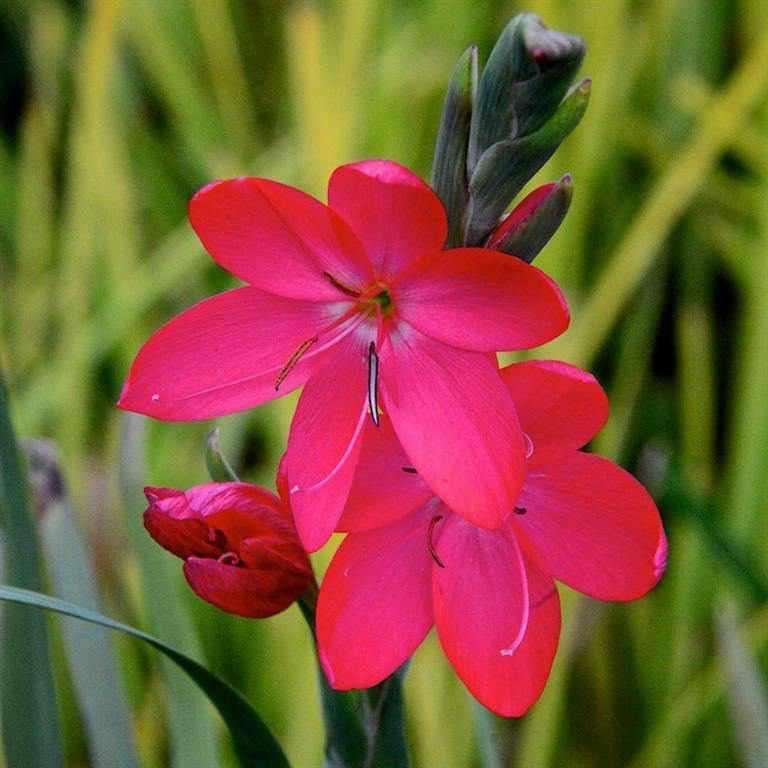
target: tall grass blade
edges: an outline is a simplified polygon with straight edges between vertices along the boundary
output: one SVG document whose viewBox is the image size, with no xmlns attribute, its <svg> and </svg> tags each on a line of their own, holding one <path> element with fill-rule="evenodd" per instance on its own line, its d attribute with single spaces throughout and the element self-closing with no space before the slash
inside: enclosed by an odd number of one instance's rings
<svg viewBox="0 0 768 768">
<path fill-rule="evenodd" d="M 22 606 L 28 606 L 55 612 L 110 629 L 119 631 L 141 640 L 159 651 L 181 669 L 210 700 L 219 712 L 230 731 L 240 764 L 244 768 L 261 765 L 277 768 L 289 768 L 288 762 L 279 745 L 256 712 L 239 693 L 196 661 L 158 638 L 132 627 L 104 616 L 94 611 L 77 606 L 65 601 L 32 591 L 0 585 L 0 599 Z M 46 763 L 21 763 L 18 765 L 49 765 Z M 187 765 L 198 766 L 197 761 Z"/>
<path fill-rule="evenodd" d="M 4 613 L 0 649 L 0 691 L 3 747 L 8 766 L 44 766 L 53 768 L 64 764 L 46 621 L 42 615 L 30 613 L 10 606 Z M 41 557 L 34 523 L 27 501 L 26 481 L 10 417 L 8 395 L 3 376 L 0 371 L 0 522 L 5 545 L 5 579 L 12 584 L 31 589 L 40 589 L 42 585 Z"/>
<path fill-rule="evenodd" d="M 68 622 L 61 628 L 67 660 L 88 738 L 88 751 L 94 768 L 137 768 L 139 762 L 131 728 L 130 714 L 113 647 L 106 632 L 87 627 L 78 622 Z M 42 543 L 50 573 L 51 586 L 57 597 L 94 610 L 99 610 L 100 604 L 92 556 L 76 523 L 74 512 L 70 504 L 54 446 L 48 442 L 30 441 L 27 445 L 28 462 L 39 514 Z"/>
</svg>

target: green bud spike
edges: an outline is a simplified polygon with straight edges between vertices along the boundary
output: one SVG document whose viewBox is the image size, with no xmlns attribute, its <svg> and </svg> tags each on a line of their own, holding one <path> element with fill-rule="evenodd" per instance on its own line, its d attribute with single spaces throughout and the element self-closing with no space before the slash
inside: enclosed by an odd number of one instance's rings
<svg viewBox="0 0 768 768">
<path fill-rule="evenodd" d="M 516 256 L 530 264 L 559 228 L 570 206 L 573 193 L 573 186 L 571 176 L 566 174 L 555 186 L 541 204 L 523 220 L 507 235 L 493 244 L 492 248 Z"/>
<path fill-rule="evenodd" d="M 521 190 L 530 178 L 540 169 L 566 137 L 571 133 L 581 120 L 588 105 L 591 85 L 591 80 L 584 80 L 576 86 L 561 104 L 553 116 L 534 133 L 518 138 L 498 142 L 485 151 L 479 160 L 470 181 L 470 200 L 468 208 L 465 241 L 470 246 L 481 245 L 498 224 L 500 217 L 509 203 Z"/>
<path fill-rule="evenodd" d="M 463 218 L 469 195 L 466 163 L 472 110 L 477 88 L 478 70 L 477 46 L 470 46 L 459 60 L 452 76 L 446 96 L 436 146 L 432 174 L 432 186 L 444 204 L 448 216 L 449 230 L 447 248 L 463 244 Z"/>
<path fill-rule="evenodd" d="M 525 136 L 537 131 L 555 112 L 571 84 L 584 56 L 586 48 L 583 38 L 548 29 L 536 14 L 526 13 L 517 16 L 510 21 L 494 47 L 479 82 L 475 108 L 472 118 L 468 156 L 468 168 L 471 175 L 485 150 L 497 143 Z"/>
<path fill-rule="evenodd" d="M 239 478 L 229 462 L 223 454 L 220 443 L 220 431 L 219 427 L 215 427 L 209 433 L 206 440 L 204 451 L 206 463 L 210 477 L 215 482 L 238 482 Z"/>
</svg>

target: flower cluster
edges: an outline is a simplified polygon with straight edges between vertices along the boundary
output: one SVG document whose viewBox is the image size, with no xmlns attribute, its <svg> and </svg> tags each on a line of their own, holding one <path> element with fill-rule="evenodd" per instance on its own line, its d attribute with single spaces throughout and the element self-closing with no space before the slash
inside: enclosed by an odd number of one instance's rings
<svg viewBox="0 0 768 768">
<path fill-rule="evenodd" d="M 606 459 L 582 451 L 608 417 L 607 397 L 592 375 L 562 362 L 536 360 L 499 368 L 496 352 L 532 349 L 561 335 L 569 324 L 568 306 L 556 283 L 530 263 L 560 225 L 571 201 L 571 177 L 535 189 L 504 218 L 510 203 L 581 119 L 589 97 L 589 80 L 570 86 L 585 52 L 582 39 L 549 30 L 533 14 L 521 14 L 508 24 L 478 81 L 477 50 L 471 47 L 459 62 L 446 98 L 430 187 L 405 167 L 379 159 L 339 167 L 330 178 L 327 205 L 292 187 L 265 179 L 245 177 L 211 183 L 193 196 L 189 213 L 192 226 L 213 260 L 247 284 L 207 299 L 174 318 L 151 337 L 135 358 L 118 405 L 161 420 L 207 419 L 248 409 L 303 386 L 278 474 L 280 497 L 243 483 L 211 484 L 183 492 L 149 488 L 145 525 L 160 544 L 184 559 L 184 574 L 197 594 L 225 610 L 247 616 L 269 616 L 309 593 L 314 604 L 314 578 L 307 554 L 323 546 L 334 531 L 348 534 L 330 563 L 316 602 L 318 655 L 331 686 L 341 690 L 370 687 L 384 680 L 410 657 L 434 624 L 446 655 L 469 690 L 487 707 L 504 716 L 521 716 L 539 697 L 548 676 L 561 632 L 556 579 L 598 600 L 632 600 L 654 587 L 666 567 L 666 541 L 658 510 L 635 478 Z"/>
<path fill-rule="evenodd" d="M 297 190 L 263 179 L 243 178 L 211 184 L 193 198 L 189 212 L 194 228 L 215 259 L 249 284 L 199 303 L 160 329 L 137 355 L 119 403 L 124 408 L 168 420 L 204 419 L 252 407 L 304 384 L 279 474 L 284 501 L 252 485 L 231 483 L 201 486 L 185 492 L 149 488 L 145 526 L 161 544 L 185 560 L 184 573 L 198 595 L 229 612 L 265 617 L 288 606 L 309 587 L 313 577 L 306 553 L 323 545 L 334 530 L 349 532 L 325 575 L 318 604 L 318 648 L 328 680 L 339 689 L 370 687 L 387 677 L 413 653 L 433 624 L 458 675 L 481 702 L 502 715 L 524 714 L 543 689 L 557 646 L 561 619 L 554 579 L 601 600 L 630 600 L 651 590 L 665 568 L 666 542 L 656 506 L 637 480 L 607 460 L 579 451 L 603 426 L 609 410 L 604 392 L 591 375 L 564 363 L 536 360 L 498 369 L 495 351 L 530 348 L 556 337 L 569 324 L 566 304 L 555 283 L 535 266 L 490 248 L 441 249 L 447 230 L 444 210 L 434 192 L 411 172 L 395 163 L 372 161 L 341 167 L 331 177 L 328 207 Z M 492 241 L 507 238 L 553 190 L 550 185 L 529 198 L 502 225 Z"/>
</svg>

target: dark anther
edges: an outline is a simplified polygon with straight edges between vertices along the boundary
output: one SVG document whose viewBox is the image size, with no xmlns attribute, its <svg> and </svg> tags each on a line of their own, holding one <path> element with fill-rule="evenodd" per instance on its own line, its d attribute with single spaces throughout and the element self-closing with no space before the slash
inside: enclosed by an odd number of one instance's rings
<svg viewBox="0 0 768 768">
<path fill-rule="evenodd" d="M 355 298 L 359 298 L 360 294 L 356 291 L 341 283 L 328 272 L 324 271 L 323 274 L 326 279 L 333 285 L 338 289 L 347 295 Z"/>
<path fill-rule="evenodd" d="M 378 389 L 377 391 L 379 361 L 377 356 L 374 341 L 369 344 L 368 367 L 368 402 L 370 414 L 374 425 L 378 427 L 380 423 L 378 408 Z"/>
<path fill-rule="evenodd" d="M 519 515 L 524 515 L 527 513 L 527 509 L 525 507 L 521 507 L 515 506 L 514 508 L 514 512 Z"/>
<path fill-rule="evenodd" d="M 446 567 L 436 552 L 433 542 L 433 534 L 435 525 L 444 517 L 441 515 L 437 515 L 431 519 L 428 530 L 427 541 L 428 551 L 432 558 L 439 567 L 444 568 Z"/>
<path fill-rule="evenodd" d="M 407 466 L 405 466 L 400 469 L 405 472 L 411 474 L 417 474 L 417 471 L 415 467 Z"/>
<path fill-rule="evenodd" d="M 318 341 L 318 337 L 314 336 L 301 344 L 288 360 L 277 376 L 275 383 L 275 389 L 277 392 L 283 382 L 299 361 L 304 354 Z"/>
</svg>

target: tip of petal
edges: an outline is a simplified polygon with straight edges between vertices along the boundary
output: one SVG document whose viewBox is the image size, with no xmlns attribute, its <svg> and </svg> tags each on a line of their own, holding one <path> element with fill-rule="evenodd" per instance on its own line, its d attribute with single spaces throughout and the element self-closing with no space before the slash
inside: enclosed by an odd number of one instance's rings
<svg viewBox="0 0 768 768">
<path fill-rule="evenodd" d="M 332 688 L 336 688 L 336 678 L 327 654 L 322 648 L 318 648 L 318 656 L 322 670 L 329 684 Z"/>
<path fill-rule="evenodd" d="M 661 528 L 659 542 L 654 557 L 654 575 L 657 583 L 659 581 L 666 571 L 668 559 L 668 541 L 663 529 Z"/>
<path fill-rule="evenodd" d="M 147 500 L 150 504 L 154 504 L 158 502 L 162 497 L 162 489 L 148 486 L 142 489 Z"/>
</svg>

